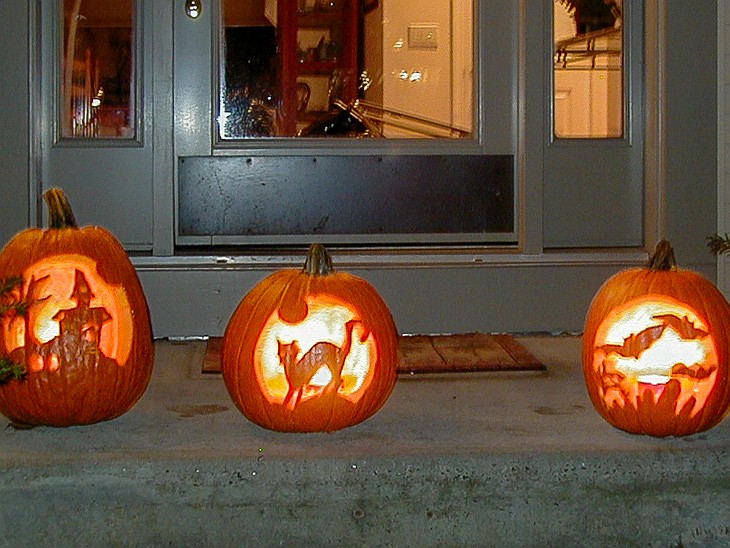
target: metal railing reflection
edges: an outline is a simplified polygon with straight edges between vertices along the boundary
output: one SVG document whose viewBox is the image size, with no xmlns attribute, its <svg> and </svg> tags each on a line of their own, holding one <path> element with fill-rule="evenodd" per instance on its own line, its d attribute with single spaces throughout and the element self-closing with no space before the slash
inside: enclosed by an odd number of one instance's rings
<svg viewBox="0 0 730 548">
<path fill-rule="evenodd" d="M 471 136 L 470 132 L 444 123 L 428 119 L 401 111 L 384 107 L 364 100 L 357 100 L 347 104 L 338 100 L 333 103 L 334 110 L 327 116 L 314 122 L 299 131 L 298 137 L 343 137 L 366 138 L 387 138 L 387 127 L 389 126 L 416 137 L 429 138 L 467 138 Z"/>
</svg>

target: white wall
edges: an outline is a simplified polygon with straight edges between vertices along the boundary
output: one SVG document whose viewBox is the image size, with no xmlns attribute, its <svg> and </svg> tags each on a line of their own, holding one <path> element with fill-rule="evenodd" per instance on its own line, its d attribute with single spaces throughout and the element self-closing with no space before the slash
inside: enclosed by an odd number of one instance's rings
<svg viewBox="0 0 730 548">
<path fill-rule="evenodd" d="M 452 10 L 452 0 L 412 0 L 408 2 L 383 2 L 383 104 L 389 108 L 407 112 L 427 119 L 471 129 L 471 89 L 473 85 L 473 74 L 466 61 L 472 59 L 472 12 L 461 5 L 461 9 Z M 435 48 L 418 48 L 409 43 L 409 27 L 433 27 L 436 37 Z M 453 26 L 458 24 L 459 36 L 452 35 Z M 415 74 L 421 74 L 419 79 L 411 78 Z M 388 136 L 399 136 L 391 131 Z"/>
</svg>

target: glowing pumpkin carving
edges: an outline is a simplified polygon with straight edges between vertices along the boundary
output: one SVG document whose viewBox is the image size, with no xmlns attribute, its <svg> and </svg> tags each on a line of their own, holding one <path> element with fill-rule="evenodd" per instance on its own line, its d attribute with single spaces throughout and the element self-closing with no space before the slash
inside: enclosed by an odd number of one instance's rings
<svg viewBox="0 0 730 548">
<path fill-rule="evenodd" d="M 19 296 L 29 304 L 26 314 L 4 318 L 0 324 L 0 354 L 25 367 L 26 377 L 0 386 L 0 411 L 17 424 L 64 426 L 88 424 L 117 417 L 132 407 L 144 392 L 151 376 L 154 354 L 148 306 L 136 273 L 121 245 L 108 231 L 99 227 L 78 228 L 65 195 L 58 189 L 51 189 L 44 195 L 49 207 L 49 230 L 28 229 L 15 236 L 0 253 L 0 279 L 21 275 L 23 282 Z"/>
<path fill-rule="evenodd" d="M 296 432 L 331 431 L 359 423 L 374 414 L 385 402 L 395 385 L 397 359 L 397 335 L 395 325 L 387 307 L 373 287 L 364 280 L 346 273 L 334 272 L 327 252 L 321 245 L 313 244 L 310 249 L 303 271 L 285 270 L 272 274 L 253 289 L 241 302 L 231 318 L 226 329 L 221 352 L 222 371 L 228 391 L 238 408 L 252 421 L 268 429 Z"/>
<path fill-rule="evenodd" d="M 672 248 L 667 241 L 661 241 L 647 268 L 626 270 L 610 278 L 596 294 L 587 314 L 583 342 L 583 368 L 586 384 L 594 407 L 610 424 L 628 432 L 660 436 L 684 436 L 709 429 L 722 420 L 730 405 L 730 305 L 715 286 L 697 273 L 677 268 Z"/>
</svg>

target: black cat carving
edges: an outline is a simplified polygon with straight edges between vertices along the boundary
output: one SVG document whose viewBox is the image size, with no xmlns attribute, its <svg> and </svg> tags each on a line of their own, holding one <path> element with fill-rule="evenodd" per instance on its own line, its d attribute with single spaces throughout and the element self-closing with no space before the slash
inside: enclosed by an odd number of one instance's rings
<svg viewBox="0 0 730 548">
<path fill-rule="evenodd" d="M 351 350 L 353 327 L 359 320 L 350 320 L 345 325 L 345 338 L 341 347 L 326 341 L 316 342 L 302 357 L 296 360 L 301 348 L 297 340 L 285 344 L 278 340 L 278 354 L 280 362 L 283 367 L 289 388 L 283 404 L 292 410 L 297 406 L 301 399 L 305 387 L 309 385 L 316 373 L 325 365 L 329 370 L 331 379 L 325 387 L 324 392 L 336 392 L 340 387 L 342 381 L 341 376 L 344 363 Z"/>
</svg>

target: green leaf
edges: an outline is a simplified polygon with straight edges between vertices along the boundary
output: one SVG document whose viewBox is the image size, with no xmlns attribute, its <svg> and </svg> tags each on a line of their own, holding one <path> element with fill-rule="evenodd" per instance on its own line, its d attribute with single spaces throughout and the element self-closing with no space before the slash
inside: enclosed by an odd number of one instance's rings
<svg viewBox="0 0 730 548">
<path fill-rule="evenodd" d="M 0 279 L 0 318 L 11 315 L 25 316 L 29 305 L 27 301 L 11 294 L 17 288 L 22 287 L 23 281 L 22 277 L 18 276 L 12 276 L 4 279 Z"/>
<path fill-rule="evenodd" d="M 23 279 L 19 276 L 13 276 L 0 280 L 0 296 L 6 295 L 19 286 L 23 283 Z"/>
<path fill-rule="evenodd" d="M 13 380 L 20 380 L 24 378 L 26 374 L 25 368 L 5 357 L 0 357 L 0 385 L 4 384 Z"/>
<path fill-rule="evenodd" d="M 723 235 L 715 234 L 707 238 L 707 245 L 710 250 L 710 252 L 716 255 L 720 255 L 730 253 L 730 237 L 727 233 Z"/>
<path fill-rule="evenodd" d="M 18 315 L 22 316 L 26 314 L 28 309 L 28 303 L 23 299 L 10 294 L 24 283 L 21 276 L 12 276 L 4 279 L 0 279 L 0 318 L 10 315 Z M 25 368 L 6 357 L 0 357 L 0 385 L 4 384 L 13 380 L 19 380 L 25 377 L 26 373 Z"/>
</svg>

